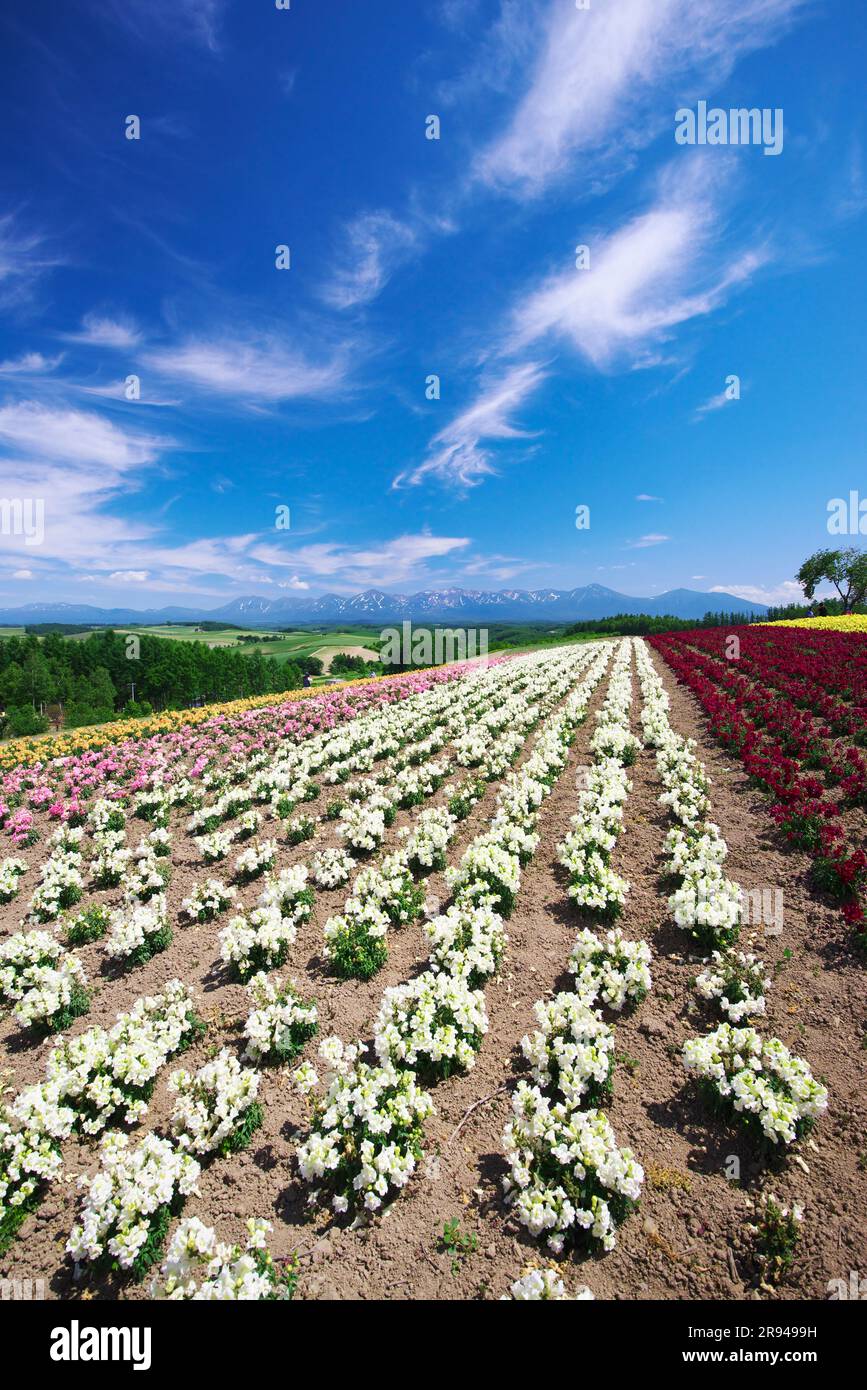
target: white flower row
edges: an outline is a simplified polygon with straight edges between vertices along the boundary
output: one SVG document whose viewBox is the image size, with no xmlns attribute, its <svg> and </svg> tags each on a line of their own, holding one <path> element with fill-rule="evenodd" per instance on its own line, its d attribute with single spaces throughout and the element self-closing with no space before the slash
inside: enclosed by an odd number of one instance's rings
<svg viewBox="0 0 867 1390">
<path fill-rule="evenodd" d="M 681 883 L 669 899 L 669 910 L 675 923 L 705 947 L 725 947 L 737 938 L 741 916 L 741 886 L 726 877 L 722 867 L 728 851 L 716 825 L 708 819 L 710 808 L 710 779 L 694 751 L 696 743 L 675 733 L 668 720 L 668 699 L 644 643 L 636 644 L 637 665 L 656 754 L 657 768 L 665 790 L 658 800 L 679 823 L 666 837 L 667 873 L 681 878 Z"/>
<path fill-rule="evenodd" d="M 610 1098 L 615 1052 L 615 1035 L 594 1006 L 598 1001 L 617 1009 L 643 998 L 650 985 L 650 950 L 645 942 L 629 942 L 618 928 L 601 937 L 587 928 L 578 933 L 569 966 L 576 979 L 576 993 L 563 993 L 533 1005 L 538 1029 L 522 1038 L 522 1050 L 535 1084 L 521 1080 L 512 1098 L 512 1115 L 502 1137 L 510 1172 L 504 1180 L 505 1195 L 519 1221 L 535 1236 L 544 1236 L 550 1249 L 559 1254 L 568 1242 L 595 1241 L 607 1250 L 614 1247 L 616 1229 L 640 1197 L 644 1173 L 630 1149 L 618 1147 L 610 1123 L 597 1107 Z M 628 728 L 632 698 L 630 642 L 624 640 L 616 649 L 609 687 L 590 746 L 596 761 L 586 774 L 569 834 L 559 848 L 559 859 L 570 872 L 570 895 L 581 907 L 609 917 L 620 910 L 629 885 L 611 869 L 609 859 L 622 823 L 623 805 L 630 787 L 623 765 L 634 760 L 639 744 Z M 527 1296 L 535 1298 L 550 1296 L 539 1281 L 531 1281 Z M 598 660 L 607 662 L 611 650 L 608 646 Z"/>
</svg>

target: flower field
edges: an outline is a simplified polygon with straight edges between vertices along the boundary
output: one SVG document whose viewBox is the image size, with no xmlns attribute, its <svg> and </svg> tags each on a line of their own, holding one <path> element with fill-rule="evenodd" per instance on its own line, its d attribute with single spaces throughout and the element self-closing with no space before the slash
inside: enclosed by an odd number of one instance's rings
<svg viewBox="0 0 867 1390">
<path fill-rule="evenodd" d="M 836 631 L 852 633 L 867 633 L 867 615 L 857 614 L 842 615 L 785 620 L 768 623 L 759 624 L 759 626 L 778 627 L 791 627 L 799 629 L 822 631 Z"/>
<path fill-rule="evenodd" d="M 863 855 L 867 637 L 751 626 L 733 663 L 720 630 L 598 642 L 361 684 L 305 700 L 241 708 L 92 747 L 38 749 L 5 771 L 0 788 L 0 1042 L 5 1077 L 0 1139 L 0 1277 L 37 1278 L 51 1298 L 391 1299 L 816 1298 L 849 1269 L 863 1240 L 863 964 L 858 948 L 867 864 Z M 769 1248 L 767 1211 L 797 1212 L 798 1254 L 782 1276 Z M 747 906 L 767 888 L 783 890 L 784 922 L 756 922 Z"/>
</svg>

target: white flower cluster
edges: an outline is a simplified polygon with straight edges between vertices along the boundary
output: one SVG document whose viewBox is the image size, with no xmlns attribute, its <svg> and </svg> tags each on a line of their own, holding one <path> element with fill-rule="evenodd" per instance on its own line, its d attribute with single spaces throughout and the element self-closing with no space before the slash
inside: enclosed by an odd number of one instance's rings
<svg viewBox="0 0 867 1390">
<path fill-rule="evenodd" d="M 12 857 L 4 859 L 0 865 L 0 904 L 5 904 L 11 902 L 19 891 L 21 878 L 26 872 L 28 867 L 26 863 L 19 858 Z"/>
<path fill-rule="evenodd" d="M 668 831 L 664 844 L 664 851 L 667 857 L 666 872 L 669 876 L 682 878 L 688 875 L 703 877 L 718 875 L 727 856 L 727 846 L 716 825 L 711 822 L 705 822 L 698 826 L 674 826 Z"/>
<path fill-rule="evenodd" d="M 669 910 L 676 925 L 689 932 L 702 945 L 726 945 L 736 940 L 739 933 L 742 903 L 740 886 L 720 873 L 690 873 L 668 900 Z"/>
<path fill-rule="evenodd" d="M 735 1112 L 758 1123 L 764 1136 L 773 1143 L 790 1144 L 810 1129 L 815 1119 L 827 1108 L 828 1094 L 825 1086 L 814 1080 L 807 1062 L 793 1054 L 776 1038 L 764 1039 L 752 1027 L 738 1028 L 724 1022 L 709 1035 L 687 1041 L 683 1050 L 684 1065 L 706 1085 L 715 1098 L 731 1106 Z"/>
<path fill-rule="evenodd" d="M 534 1236 L 545 1235 L 549 1249 L 560 1254 L 568 1240 L 591 1239 L 599 1242 L 605 1251 L 614 1248 L 616 1229 L 640 1197 L 644 1172 L 629 1148 L 618 1148 L 611 1125 L 600 1110 L 579 1110 L 564 1102 L 551 1100 L 538 1089 L 520 1080 L 512 1099 L 512 1116 L 504 1132 L 504 1148 L 510 1171 L 504 1182 L 505 1193 L 518 1218 Z"/>
<path fill-rule="evenodd" d="M 630 884 L 610 867 L 610 857 L 622 825 L 623 804 L 632 786 L 624 769 L 615 759 L 606 759 L 588 770 L 578 798 L 579 811 L 571 818 L 571 830 L 559 847 L 558 858 L 570 875 L 569 894 L 579 908 L 609 918 L 620 915 Z"/>
<path fill-rule="evenodd" d="M 172 1129 L 182 1150 L 200 1155 L 229 1152 L 247 1139 L 261 1119 L 261 1111 L 257 1101 L 260 1073 L 252 1069 L 242 1067 L 238 1060 L 226 1047 L 193 1074 L 185 1069 L 177 1069 L 169 1078 L 168 1087 L 176 1096 L 171 1119 Z"/>
<path fill-rule="evenodd" d="M 251 979 L 246 989 L 254 1006 L 245 1023 L 244 1035 L 247 1040 L 245 1056 L 258 1065 L 271 1061 L 284 1062 L 291 1060 L 316 1031 L 318 1024 L 318 1013 L 315 1003 L 306 1003 L 299 994 L 294 981 L 268 977 L 263 971 Z"/>
<path fill-rule="evenodd" d="M 266 1247 L 266 1238 L 272 1227 L 268 1221 L 253 1218 L 246 1222 L 248 1234 L 245 1249 L 218 1241 L 215 1231 L 195 1217 L 181 1221 L 171 1240 L 159 1275 L 151 1282 L 150 1293 L 152 1299 L 178 1301 L 251 1301 L 291 1299 L 296 1277 L 294 1273 L 288 1278 L 277 1269 Z"/>
<path fill-rule="evenodd" d="M 519 892 L 521 877 L 519 857 L 495 843 L 473 841 L 464 853 L 459 866 L 446 869 L 446 881 L 457 903 L 471 904 L 481 898 L 496 904 L 501 914 L 506 917 L 510 915 Z"/>
<path fill-rule="evenodd" d="M 291 817 L 287 822 L 286 833 L 288 842 L 293 845 L 300 844 L 315 837 L 317 821 L 312 817 L 304 814 Z"/>
<path fill-rule="evenodd" d="M 430 968 L 464 980 L 470 988 L 476 988 L 496 972 L 505 953 L 508 939 L 502 917 L 488 904 L 457 903 L 448 908 L 446 912 L 425 923 L 424 930 L 430 944 Z"/>
<path fill-rule="evenodd" d="M 705 999 L 718 1001 L 720 1009 L 731 1023 L 738 1024 L 746 1017 L 764 1015 L 766 1007 L 765 994 L 772 982 L 765 974 L 765 964 L 753 954 L 728 949 L 722 952 L 714 951 L 706 967 L 697 977 L 695 982 L 698 993 Z"/>
<path fill-rule="evenodd" d="M 169 829 L 165 827 L 156 827 L 140 839 L 135 851 L 136 859 L 146 858 L 153 856 L 161 858 L 170 856 L 172 844 L 172 835 Z"/>
<path fill-rule="evenodd" d="M 589 1005 L 575 993 L 561 993 L 548 1000 L 535 1002 L 534 1007 L 538 1028 L 530 1035 L 525 1035 L 521 1041 L 522 1054 L 530 1064 L 534 1081 L 542 1089 L 553 1088 L 567 1106 L 600 1105 L 610 1096 L 614 1061 L 614 1032 Z"/>
<path fill-rule="evenodd" d="M 385 939 L 389 928 L 389 918 L 374 898 L 360 899 L 351 896 L 345 903 L 343 912 L 328 919 L 324 926 L 325 954 L 340 975 L 368 978 L 383 964 L 386 957 Z"/>
<path fill-rule="evenodd" d="M 127 903 L 111 913 L 108 935 L 105 944 L 106 955 L 114 959 L 123 959 L 138 963 L 142 963 L 170 944 L 173 935 L 167 923 L 165 898 L 161 896 L 147 903 Z"/>
<path fill-rule="evenodd" d="M 367 802 L 350 804 L 341 810 L 337 832 L 353 850 L 363 853 L 370 853 L 377 849 L 385 836 L 386 826 L 385 812 L 390 803 L 387 798 L 381 795 L 373 795 Z"/>
<path fill-rule="evenodd" d="M 219 934 L 222 960 L 245 979 L 255 972 L 276 967 L 284 963 L 290 947 L 295 942 L 298 926 L 310 916 L 313 903 L 313 891 L 307 885 L 308 872 L 305 865 L 296 865 L 283 870 L 275 877 L 266 880 L 256 906 L 244 915 L 235 916 Z"/>
<path fill-rule="evenodd" d="M 147 1134 L 135 1148 L 126 1134 L 110 1133 L 103 1138 L 101 1146 L 101 1168 L 93 1178 L 79 1177 L 79 1185 L 86 1191 L 81 1220 L 72 1230 L 66 1249 L 78 1261 L 100 1261 L 111 1257 L 124 1270 L 131 1270 L 154 1234 L 159 1231 L 160 1217 L 167 1214 L 175 1201 L 195 1191 L 201 1168 L 197 1161 L 154 1134 Z"/>
<path fill-rule="evenodd" d="M 413 872 L 421 875 L 443 870 L 446 862 L 446 850 L 457 829 L 457 819 L 444 805 L 424 809 L 419 815 L 413 827 L 404 829 L 402 837 L 405 841 L 404 845 L 407 861 Z"/>
<path fill-rule="evenodd" d="M 0 1109 L 0 1210 L 0 1230 L 5 1235 L 35 1201 L 44 1185 L 56 1179 L 62 1168 L 59 1139 L 39 1123 L 27 1123 L 30 1117 L 21 1114 L 6 1116 Z"/>
<path fill-rule="evenodd" d="M 533 1269 L 512 1283 L 510 1293 L 501 1297 L 501 1301 L 584 1301 L 593 1300 L 594 1296 L 587 1286 L 581 1284 L 574 1295 L 568 1293 L 561 1277 L 555 1269 L 546 1268 L 541 1270 Z"/>
<path fill-rule="evenodd" d="M 350 854 L 341 848 L 325 848 L 314 855 L 311 864 L 311 871 L 315 884 L 324 889 L 331 889 L 341 886 L 347 882 L 352 872 L 355 862 Z"/>
<path fill-rule="evenodd" d="M 238 817 L 235 832 L 235 840 L 240 841 L 247 840 L 257 833 L 260 827 L 262 819 L 261 814 L 254 808 L 249 808 Z"/>
<path fill-rule="evenodd" d="M 62 840 L 53 839 L 54 849 L 42 868 L 39 882 L 30 900 L 30 918 L 38 922 L 49 922 L 57 919 L 65 909 L 79 901 L 83 892 L 83 881 L 81 871 L 82 857 L 79 848 L 81 836 L 81 830 L 64 829 Z"/>
<path fill-rule="evenodd" d="M 230 829 L 219 829 L 210 833 L 196 838 L 195 844 L 205 864 L 218 862 L 226 858 L 229 853 L 236 838 L 235 832 Z"/>
<path fill-rule="evenodd" d="M 189 896 L 182 901 L 181 910 L 193 921 L 203 923 L 211 921 L 225 911 L 237 895 L 237 889 L 232 885 L 227 885 L 218 879 L 210 878 L 199 884 L 194 884 Z"/>
<path fill-rule="evenodd" d="M 272 839 L 266 839 L 257 844 L 252 845 L 238 855 L 235 860 L 234 871 L 235 878 L 240 882 L 249 882 L 259 877 L 274 866 L 277 849 L 276 841 Z"/>
<path fill-rule="evenodd" d="M 251 791 L 243 787 L 234 787 L 225 792 L 213 803 L 200 806 L 189 819 L 187 826 L 188 830 L 193 833 L 202 830 L 210 832 L 216 829 L 221 822 L 232 819 L 241 815 L 250 808 Z M 239 838 L 237 829 L 232 832 L 233 839 Z"/>
<path fill-rule="evenodd" d="M 368 978 L 383 964 L 386 957 L 385 937 L 390 927 L 403 925 L 416 919 L 423 911 L 424 891 L 416 886 L 409 868 L 405 850 L 384 857 L 380 864 L 366 866 L 357 875 L 342 913 L 331 918 L 325 923 L 325 953 L 339 975 Z"/>
<path fill-rule="evenodd" d="M 356 1206 L 375 1213 L 393 1190 L 401 1190 L 411 1178 L 421 1154 L 423 1121 L 434 1112 L 430 1095 L 420 1088 L 412 1071 L 368 1064 L 361 1059 L 361 1044 L 346 1045 L 338 1038 L 328 1038 L 320 1045 L 320 1056 L 330 1067 L 323 1096 L 314 1107 L 309 1136 L 298 1148 L 298 1162 L 301 1175 L 308 1183 L 327 1178 L 333 1211 L 343 1213 Z M 305 1090 L 310 1088 L 309 1073 L 302 1078 Z M 310 1202 L 318 1201 L 318 1190 L 311 1193 Z"/>
<path fill-rule="evenodd" d="M 392 1064 L 399 1069 L 410 1068 L 423 1080 L 448 1077 L 453 1071 L 471 1069 L 488 1027 L 488 1019 L 482 990 L 470 990 L 464 978 L 426 971 L 411 982 L 384 990 L 374 1028 L 374 1045 L 381 1064 Z"/>
<path fill-rule="evenodd" d="M 127 872 L 132 856 L 131 851 L 126 847 L 124 831 L 105 830 L 94 837 L 98 852 L 90 862 L 89 871 L 94 885 L 99 888 L 106 888 L 116 886 L 122 882 Z"/>
<path fill-rule="evenodd" d="M 449 770 L 449 763 L 444 760 L 429 760 L 417 766 L 409 766 L 400 770 L 395 777 L 393 785 L 394 799 L 399 806 L 408 807 L 419 804 L 432 795 L 442 783 Z"/>
<path fill-rule="evenodd" d="M 709 789 L 710 780 L 703 766 L 694 754 L 695 740 L 684 739 L 669 727 L 667 736 L 657 749 L 657 765 L 665 789 L 659 800 L 681 824 L 695 826 L 705 819 L 710 809 Z"/>
<path fill-rule="evenodd" d="M 647 941 L 631 941 L 624 936 L 621 928 L 610 929 L 603 937 L 586 928 L 578 932 L 567 969 L 575 976 L 575 990 L 588 1005 L 598 1001 L 619 1012 L 627 1004 L 637 1004 L 643 1001 L 652 985 L 650 969 L 652 954 Z"/>
<path fill-rule="evenodd" d="M 120 833 L 125 831 L 126 823 L 126 817 L 123 807 L 116 802 L 100 796 L 93 804 L 88 815 L 88 823 L 95 838 L 108 833 Z"/>
<path fill-rule="evenodd" d="M 147 851 L 136 860 L 134 866 L 123 880 L 126 900 L 130 902 L 136 899 L 143 904 L 164 893 L 169 873 L 169 866 L 160 864 L 159 857 L 148 847 Z"/>
<path fill-rule="evenodd" d="M 15 933 L 0 941 L 0 1000 L 13 1004 L 14 1018 L 24 1029 L 38 1024 L 54 1031 L 59 1027 L 66 1027 L 73 1017 L 85 1011 L 88 1003 L 86 988 L 87 976 L 79 959 L 64 948 L 50 932 L 33 931 L 26 933 Z"/>
</svg>

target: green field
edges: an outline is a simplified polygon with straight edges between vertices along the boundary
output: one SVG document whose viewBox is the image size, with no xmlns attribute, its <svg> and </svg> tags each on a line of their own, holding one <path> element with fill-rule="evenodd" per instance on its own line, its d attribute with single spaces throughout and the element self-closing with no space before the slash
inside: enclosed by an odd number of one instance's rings
<svg viewBox="0 0 867 1390">
<path fill-rule="evenodd" d="M 247 629 L 231 628 L 202 631 L 193 626 L 173 625 L 115 627 L 117 633 L 132 633 L 145 634 L 166 639 L 203 642 L 210 647 L 234 648 L 247 653 L 260 652 L 281 661 L 318 654 L 322 658 L 322 649 L 353 650 L 362 646 L 377 651 L 381 629 L 367 626 L 346 630 L 304 628 L 287 633 L 265 629 Z M 244 636 L 260 638 L 265 637 L 267 641 L 245 642 L 240 640 Z"/>
</svg>

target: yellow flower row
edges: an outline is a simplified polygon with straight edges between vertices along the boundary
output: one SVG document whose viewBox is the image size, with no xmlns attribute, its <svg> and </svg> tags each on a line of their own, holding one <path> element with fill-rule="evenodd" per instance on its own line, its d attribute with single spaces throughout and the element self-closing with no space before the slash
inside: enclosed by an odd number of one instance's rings
<svg viewBox="0 0 867 1390">
<path fill-rule="evenodd" d="M 174 732 L 183 727 L 193 726 L 218 716 L 232 716 L 263 707 L 297 701 L 367 682 L 371 680 L 394 680 L 402 672 L 389 675 L 342 682 L 339 687 L 311 687 L 218 703 L 187 710 L 169 711 L 137 719 L 123 719 L 100 725 L 57 734 L 44 734 L 10 740 L 0 748 L 0 773 L 33 762 L 74 755 L 122 742 L 128 738 L 145 739 L 156 734 Z"/>
<path fill-rule="evenodd" d="M 780 626 L 849 632 L 862 632 L 867 633 L 867 615 L 854 614 L 779 621 L 759 624 L 759 626 Z"/>
</svg>

